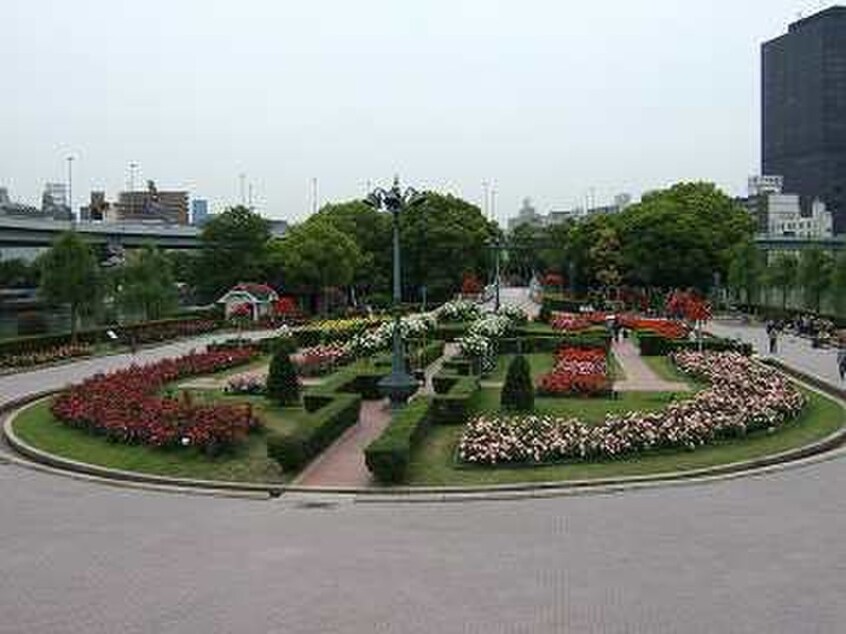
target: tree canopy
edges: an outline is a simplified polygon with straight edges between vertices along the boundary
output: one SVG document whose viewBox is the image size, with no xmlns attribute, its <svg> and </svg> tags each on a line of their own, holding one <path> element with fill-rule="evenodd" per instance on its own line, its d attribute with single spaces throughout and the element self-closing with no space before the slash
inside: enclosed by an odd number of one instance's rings
<svg viewBox="0 0 846 634">
<path fill-rule="evenodd" d="M 244 281 L 260 281 L 265 275 L 267 263 L 267 249 L 270 238 L 269 221 L 244 206 L 233 207 L 214 217 L 204 225 L 201 235 L 201 247 L 198 263 L 199 274 L 194 277 L 201 299 L 211 302 L 236 283 Z"/>
<path fill-rule="evenodd" d="M 51 304 L 66 304 L 70 307 L 71 339 L 75 341 L 81 315 L 94 310 L 97 306 L 100 295 L 100 282 L 97 262 L 90 248 L 76 232 L 71 231 L 60 234 L 49 249 L 38 259 L 41 270 L 40 293 Z"/>
</svg>

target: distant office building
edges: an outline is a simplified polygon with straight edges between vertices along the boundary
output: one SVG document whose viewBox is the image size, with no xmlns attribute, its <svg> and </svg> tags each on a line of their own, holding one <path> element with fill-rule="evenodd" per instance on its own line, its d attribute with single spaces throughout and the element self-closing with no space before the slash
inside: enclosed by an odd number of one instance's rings
<svg viewBox="0 0 846 634">
<path fill-rule="evenodd" d="M 193 225 L 200 226 L 204 225 L 208 220 L 208 201 L 204 199 L 193 199 L 191 202 L 191 222 Z"/>
<path fill-rule="evenodd" d="M 537 215 L 533 217 L 525 209 L 521 211 L 522 217 L 527 220 L 521 222 L 521 215 L 509 221 L 509 230 L 512 230 L 512 223 L 516 226 L 530 222 L 535 226 L 547 227 L 568 222 L 573 222 L 597 215 L 605 215 L 619 213 L 632 203 L 632 196 L 627 193 L 621 193 L 614 196 L 614 201 L 611 205 L 597 206 L 588 208 L 578 207 L 567 210 L 550 210 L 547 215 Z"/>
<path fill-rule="evenodd" d="M 72 220 L 72 213 L 68 203 L 68 196 L 67 185 L 64 183 L 46 183 L 42 196 L 41 215 L 44 217 L 49 217 L 59 220 Z"/>
<path fill-rule="evenodd" d="M 783 177 L 778 175 L 758 175 L 749 177 L 747 190 L 749 197 L 767 194 L 780 194 L 783 190 Z"/>
<path fill-rule="evenodd" d="M 799 194 L 803 210 L 809 214 L 814 199 L 820 197 L 833 214 L 835 233 L 846 232 L 846 6 L 835 6 L 790 24 L 788 33 L 762 44 L 762 173 L 784 175 L 783 190 Z"/>
<path fill-rule="evenodd" d="M 541 227 L 545 225 L 545 220 L 543 216 L 537 213 L 536 209 L 532 206 L 530 198 L 523 198 L 523 204 L 516 217 L 508 220 L 508 231 L 512 231 L 522 225 L 529 225 L 535 227 Z"/>
<path fill-rule="evenodd" d="M 48 183 L 45 184 L 42 196 L 42 209 L 58 207 L 68 207 L 67 185 L 64 183 Z"/>
<path fill-rule="evenodd" d="M 142 191 L 120 192 L 117 202 L 114 206 L 116 220 L 122 222 L 153 222 L 185 225 L 189 224 L 188 201 L 188 193 L 183 191 L 158 191 L 153 181 L 148 181 L 146 190 Z"/>
<path fill-rule="evenodd" d="M 767 205 L 768 237 L 795 237 L 809 239 L 820 239 L 833 237 L 833 220 L 832 215 L 826 208 L 825 203 L 818 199 L 811 203 L 811 212 L 808 216 L 802 213 L 799 196 L 795 194 L 768 194 L 764 196 Z"/>
<path fill-rule="evenodd" d="M 110 220 L 111 212 L 111 204 L 106 201 L 105 192 L 101 191 L 92 191 L 90 194 L 90 201 L 88 205 L 81 208 L 80 215 L 80 220 L 90 222 L 102 222 Z"/>
<path fill-rule="evenodd" d="M 269 226 L 270 232 L 272 237 L 276 238 L 280 238 L 285 236 L 288 230 L 289 226 L 287 221 L 279 219 L 268 219 Z"/>
</svg>

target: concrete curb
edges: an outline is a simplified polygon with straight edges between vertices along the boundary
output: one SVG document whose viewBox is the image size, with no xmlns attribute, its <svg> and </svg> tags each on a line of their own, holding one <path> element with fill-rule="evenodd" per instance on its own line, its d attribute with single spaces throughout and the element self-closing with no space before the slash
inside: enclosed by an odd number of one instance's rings
<svg viewBox="0 0 846 634">
<path fill-rule="evenodd" d="M 846 426 L 817 442 L 801 447 L 751 460 L 677 472 L 599 479 L 479 486 L 437 487 L 386 487 L 380 488 L 314 487 L 268 483 L 248 483 L 178 478 L 113 469 L 60 457 L 30 446 L 16 435 L 12 426 L 20 409 L 59 391 L 53 390 L 23 397 L 0 405 L 0 413 L 11 413 L 4 422 L 3 431 L 6 441 L 14 450 L 32 462 L 14 460 L 18 465 L 47 468 L 51 473 L 74 476 L 115 485 L 171 492 L 274 498 L 292 493 L 319 496 L 331 495 L 366 503 L 477 501 L 617 493 L 629 490 L 711 482 L 776 472 L 846 455 Z M 843 400 L 833 396 L 842 407 L 846 407 Z M 817 387 L 804 385 L 819 392 Z"/>
</svg>

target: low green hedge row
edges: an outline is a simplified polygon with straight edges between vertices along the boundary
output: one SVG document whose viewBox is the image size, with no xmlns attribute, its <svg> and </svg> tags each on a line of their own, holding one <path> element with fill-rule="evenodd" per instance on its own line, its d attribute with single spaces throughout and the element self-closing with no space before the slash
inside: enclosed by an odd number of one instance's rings
<svg viewBox="0 0 846 634">
<path fill-rule="evenodd" d="M 111 341 L 106 333 L 110 330 L 114 332 L 123 343 L 128 343 L 134 335 L 136 343 L 141 343 L 164 340 L 170 338 L 172 334 L 178 335 L 178 330 L 181 325 L 201 320 L 216 321 L 219 326 L 220 321 L 201 315 L 197 317 L 166 319 L 122 325 L 113 325 L 77 331 L 77 342 L 84 344 L 92 344 Z M 50 334 L 11 338 L 0 341 L 0 356 L 35 352 L 69 344 L 71 340 L 71 333 Z"/>
<path fill-rule="evenodd" d="M 549 294 L 545 292 L 542 301 L 538 319 L 543 322 L 548 322 L 551 316 L 552 312 L 568 312 L 579 313 L 586 302 Z"/>
<path fill-rule="evenodd" d="M 471 360 L 459 357 L 455 357 L 444 361 L 441 372 L 463 376 L 469 376 L 473 370 L 473 364 Z"/>
<path fill-rule="evenodd" d="M 700 346 L 699 342 L 692 340 L 676 340 L 667 338 L 655 333 L 644 331 L 640 331 L 637 336 L 641 356 L 665 356 L 670 353 L 681 350 L 698 350 Z M 737 351 L 749 357 L 753 351 L 752 345 L 729 339 L 713 337 L 702 338 L 701 349 L 707 351 Z"/>
<path fill-rule="evenodd" d="M 267 448 L 268 456 L 277 461 L 285 471 L 295 471 L 300 469 L 338 438 L 346 430 L 358 421 L 361 402 L 361 396 L 354 394 L 337 394 L 329 399 L 293 432 L 288 434 L 270 433 L 267 439 Z"/>
<path fill-rule="evenodd" d="M 504 338 L 499 341 L 499 352 L 504 354 L 548 352 L 553 353 L 561 346 L 576 347 L 601 347 L 607 349 L 611 346 L 611 335 L 607 332 L 594 331 L 582 334 L 570 334 L 564 333 L 557 335 L 530 335 L 522 337 L 512 337 Z"/>
<path fill-rule="evenodd" d="M 479 391 L 480 384 L 478 376 L 460 376 L 444 373 L 441 388 L 446 387 L 445 391 L 435 394 L 432 398 L 431 419 L 434 424 L 462 424 L 466 422 L 470 410 Z"/>
<path fill-rule="evenodd" d="M 431 420 L 430 414 L 433 404 L 428 398 L 419 397 L 410 401 L 406 407 L 396 413 L 390 424 L 377 439 L 372 442 L 365 450 L 365 460 L 367 467 L 379 482 L 389 484 L 401 482 L 405 480 L 412 450 L 419 440 L 424 437 Z"/>
</svg>

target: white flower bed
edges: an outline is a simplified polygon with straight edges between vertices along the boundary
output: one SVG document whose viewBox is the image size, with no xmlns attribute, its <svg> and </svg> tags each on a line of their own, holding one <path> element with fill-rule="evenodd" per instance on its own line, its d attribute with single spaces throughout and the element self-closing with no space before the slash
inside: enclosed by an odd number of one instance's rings
<svg viewBox="0 0 846 634">
<path fill-rule="evenodd" d="M 481 314 L 481 308 L 477 303 L 467 300 L 456 300 L 445 303 L 430 313 L 439 321 L 467 321 L 477 319 Z"/>
<path fill-rule="evenodd" d="M 738 436 L 757 429 L 775 429 L 800 413 L 805 401 L 803 395 L 777 372 L 754 363 L 746 357 L 734 352 L 690 352 L 676 352 L 672 358 L 681 370 L 709 381 L 712 385 L 688 400 L 672 404 L 660 412 L 631 412 L 621 415 L 608 414 L 602 424 L 590 425 L 576 418 L 564 419 L 552 416 L 534 416 L 512 417 L 492 415 L 480 416 L 469 422 L 459 443 L 459 458 L 466 462 L 484 464 L 519 462 L 547 462 L 568 459 L 607 459 L 660 447 L 695 448 L 722 437 Z"/>
</svg>

